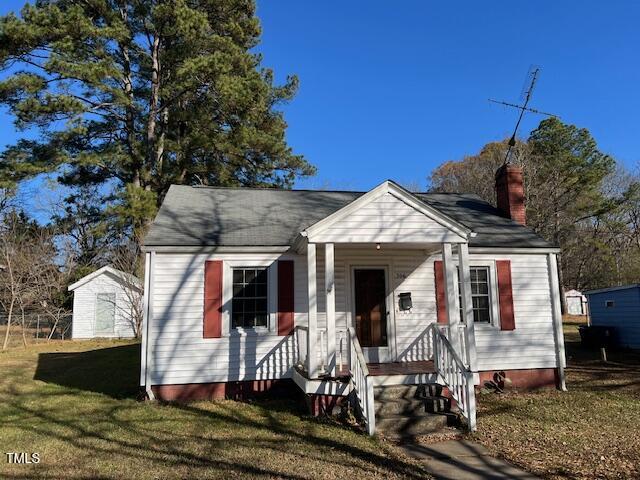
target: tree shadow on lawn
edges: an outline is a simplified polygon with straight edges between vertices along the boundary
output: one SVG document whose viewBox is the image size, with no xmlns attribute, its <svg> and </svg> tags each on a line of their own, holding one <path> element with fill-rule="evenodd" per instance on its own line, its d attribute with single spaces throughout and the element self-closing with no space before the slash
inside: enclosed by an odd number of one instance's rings
<svg viewBox="0 0 640 480">
<path fill-rule="evenodd" d="M 200 427 L 197 431 L 189 428 L 187 432 L 176 432 L 166 420 L 172 416 L 170 410 L 158 417 L 132 420 L 129 413 L 132 403 L 113 405 L 89 423 L 58 409 L 38 409 L 17 401 L 10 406 L 32 421 L 24 433 L 35 434 L 61 441 L 71 447 L 84 451 L 91 450 L 93 457 L 114 461 L 119 465 L 130 460 L 140 465 L 140 461 L 149 462 L 145 468 L 165 469 L 183 476 L 200 476 L 211 470 L 232 475 L 262 476 L 293 479 L 314 478 L 317 473 L 310 469 L 303 474 L 291 472 L 287 463 L 277 463 L 283 454 L 293 455 L 297 462 L 310 466 L 322 462 L 334 475 L 340 475 L 343 467 L 352 473 L 357 469 L 367 477 L 395 475 L 406 478 L 424 478 L 428 476 L 423 467 L 373 449 L 363 448 L 350 442 L 348 436 L 343 438 L 335 432 L 316 428 L 322 422 L 308 418 L 292 425 L 283 422 L 278 413 L 258 406 L 258 416 L 234 407 L 233 402 L 216 402 L 215 412 L 189 405 L 166 405 L 166 408 L 177 408 L 188 415 L 184 422 L 193 414 Z M 250 452 L 246 457 L 227 453 Z M 271 456 L 275 461 L 264 462 Z M 109 475 L 117 474 L 117 467 Z M 14 422 L 19 429 L 22 423 Z M 236 434 L 234 424 L 240 429 Z M 96 474 L 95 464 L 92 471 Z"/>
<path fill-rule="evenodd" d="M 89 448 L 98 457 L 152 462 L 158 468 L 187 468 L 196 474 L 203 469 L 253 476 L 276 476 L 282 478 L 301 478 L 314 475 L 311 471 L 304 475 L 295 474 L 284 465 L 259 462 L 253 456 L 234 458 L 229 452 L 258 450 L 270 455 L 292 454 L 301 461 L 321 462 L 337 472 L 343 468 L 363 470 L 366 476 L 385 476 L 393 473 L 408 478 L 425 478 L 426 472 L 419 466 L 390 454 L 364 437 L 361 445 L 354 444 L 353 432 L 345 426 L 304 416 L 303 403 L 292 399 L 262 399 L 245 408 L 234 402 L 197 402 L 192 404 L 156 403 L 151 410 L 137 410 L 141 404 L 133 402 L 110 402 L 92 413 L 92 421 L 69 413 L 70 403 L 58 408 L 56 401 L 50 403 L 45 398 L 69 394 L 68 391 L 47 393 L 39 392 L 15 394 L 9 404 L 19 418 L 13 423 L 16 428 L 25 428 L 25 434 L 34 434 L 64 442 L 70 447 L 85 451 Z M 134 344 L 79 352 L 39 353 L 34 379 L 68 388 L 99 393 L 118 400 L 135 398 L 138 392 L 140 344 Z M 172 422 L 176 417 L 185 423 L 184 429 L 176 428 Z M 302 420 L 289 423 L 286 414 L 293 414 Z"/>
<path fill-rule="evenodd" d="M 136 398 L 139 393 L 140 351 L 140 343 L 78 352 L 39 353 L 34 379 L 70 388 L 104 394 L 117 399 L 128 398 Z"/>
</svg>

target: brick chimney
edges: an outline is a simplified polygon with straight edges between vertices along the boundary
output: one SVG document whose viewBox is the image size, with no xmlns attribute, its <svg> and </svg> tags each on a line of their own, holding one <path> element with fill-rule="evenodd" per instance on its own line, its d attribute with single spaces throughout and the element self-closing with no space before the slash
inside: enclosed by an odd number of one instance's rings
<svg viewBox="0 0 640 480">
<path fill-rule="evenodd" d="M 501 211 L 502 215 L 515 221 L 522 225 L 526 225 L 525 205 L 525 196 L 523 178 L 523 171 L 521 167 L 510 164 L 504 164 L 496 171 L 495 180 L 495 184 L 497 199 L 497 208 Z"/>
</svg>

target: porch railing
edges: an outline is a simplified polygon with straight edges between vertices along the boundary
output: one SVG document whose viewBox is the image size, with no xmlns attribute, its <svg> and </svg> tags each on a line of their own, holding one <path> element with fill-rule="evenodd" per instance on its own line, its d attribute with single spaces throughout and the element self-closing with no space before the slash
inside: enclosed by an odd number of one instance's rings
<svg viewBox="0 0 640 480">
<path fill-rule="evenodd" d="M 461 354 L 456 351 L 449 340 L 451 328 L 434 323 L 429 326 L 420 340 L 420 348 L 415 350 L 411 360 L 432 360 L 439 381 L 447 387 L 452 397 L 457 403 L 460 412 L 467 421 L 470 430 L 476 430 L 476 405 L 474 385 L 474 374 L 469 367 L 464 326 L 460 325 L 454 328 L 459 340 Z M 336 370 L 343 373 L 345 365 L 348 370 L 349 379 L 355 399 L 369 434 L 375 433 L 375 415 L 373 385 L 373 380 L 369 373 L 365 358 L 353 327 L 346 330 L 336 330 Z M 308 328 L 305 326 L 297 326 L 294 331 L 296 348 L 296 365 L 304 370 L 307 356 Z M 326 328 L 319 328 L 317 336 L 320 370 L 327 373 L 328 364 Z"/>
<path fill-rule="evenodd" d="M 432 324 L 430 328 L 433 330 L 434 352 L 433 360 L 435 369 L 439 377 L 449 390 L 452 397 L 457 403 L 461 413 L 466 419 L 470 430 L 475 432 L 476 426 L 476 405 L 474 385 L 474 375 L 453 347 L 448 339 L 441 330 L 437 324 Z"/>
<path fill-rule="evenodd" d="M 424 361 L 429 361 L 433 359 L 434 355 L 434 335 L 437 330 L 430 325 L 425 330 L 401 355 L 397 360 L 401 362 Z M 454 329 L 457 334 L 457 338 L 460 349 L 459 355 L 466 367 L 469 367 L 469 358 L 467 346 L 467 339 L 466 326 L 463 324 L 458 324 Z M 447 325 L 437 324 L 436 328 L 452 342 L 450 332 L 450 327 Z"/>
<path fill-rule="evenodd" d="M 343 329 L 336 329 L 336 366 L 337 374 L 344 373 L 348 360 L 349 351 L 347 330 Z M 296 350 L 296 358 L 295 362 L 297 366 L 304 368 L 306 362 L 308 334 L 308 327 L 304 326 L 296 326 L 294 330 Z M 323 327 L 317 329 L 317 349 L 319 365 L 319 370 L 324 373 L 328 373 L 329 362 L 327 333 L 327 329 Z"/>
<path fill-rule="evenodd" d="M 351 327 L 347 329 L 347 340 L 349 348 L 349 374 L 352 391 L 361 415 L 366 425 L 367 433 L 372 436 L 375 432 L 375 412 L 373 382 L 369 374 L 369 370 L 354 328 Z"/>
<path fill-rule="evenodd" d="M 459 356 L 467 368 L 470 368 L 468 351 L 467 342 L 467 338 L 466 325 L 462 323 L 457 323 L 454 328 L 454 334 L 457 335 L 457 344 L 460 345 Z M 439 324 L 438 328 L 445 337 L 452 343 L 452 337 L 451 328 L 447 325 L 443 325 Z"/>
</svg>

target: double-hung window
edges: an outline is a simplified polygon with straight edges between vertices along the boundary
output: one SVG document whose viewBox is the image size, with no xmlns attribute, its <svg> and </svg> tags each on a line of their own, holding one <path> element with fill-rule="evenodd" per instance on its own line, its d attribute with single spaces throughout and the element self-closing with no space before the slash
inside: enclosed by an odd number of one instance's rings
<svg viewBox="0 0 640 480">
<path fill-rule="evenodd" d="M 267 268 L 263 267 L 243 267 L 241 268 L 233 268 L 232 274 L 233 280 L 232 288 L 233 292 L 231 312 L 232 329 L 268 328 L 268 313 Z"/>
<path fill-rule="evenodd" d="M 483 266 L 474 267 L 470 267 L 471 288 L 471 292 L 473 308 L 473 316 L 474 322 L 481 323 L 491 323 L 491 307 L 490 284 L 490 276 L 489 267 Z M 460 318 L 462 321 L 462 305 L 460 275 L 458 270 L 458 285 L 460 312 Z"/>
</svg>

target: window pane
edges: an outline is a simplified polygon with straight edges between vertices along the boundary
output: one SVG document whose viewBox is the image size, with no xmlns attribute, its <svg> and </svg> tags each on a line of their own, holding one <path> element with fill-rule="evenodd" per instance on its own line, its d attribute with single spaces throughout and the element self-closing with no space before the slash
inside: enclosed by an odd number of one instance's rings
<svg viewBox="0 0 640 480">
<path fill-rule="evenodd" d="M 248 299 L 244 300 L 244 312 L 247 313 L 251 314 L 255 312 L 255 300 L 253 299 Z"/>
<path fill-rule="evenodd" d="M 256 315 L 255 326 L 266 327 L 267 327 L 267 315 L 265 314 L 259 314 L 257 316 Z"/>
<path fill-rule="evenodd" d="M 265 284 L 257 284 L 256 287 L 256 296 L 259 297 L 266 297 L 267 295 L 267 285 Z"/>
<path fill-rule="evenodd" d="M 474 296 L 473 299 L 473 308 L 475 309 L 479 308 L 484 309 L 488 309 L 489 305 L 489 300 L 487 296 Z"/>
<path fill-rule="evenodd" d="M 489 297 L 487 296 L 481 296 L 483 297 L 479 297 L 479 307 L 488 311 L 489 307 Z"/>
<path fill-rule="evenodd" d="M 245 271 L 245 283 L 249 283 L 253 281 L 255 279 L 256 275 L 256 270 L 254 269 L 248 269 L 246 270 Z"/>
<path fill-rule="evenodd" d="M 232 304 L 232 311 L 234 314 L 237 313 L 241 313 L 244 311 L 243 300 L 239 299 L 233 299 Z"/>
<path fill-rule="evenodd" d="M 236 284 L 240 284 L 244 283 L 243 280 L 243 270 L 239 269 L 234 269 L 233 272 L 233 283 Z"/>
<path fill-rule="evenodd" d="M 488 278 L 487 273 L 487 269 L 485 268 L 479 268 L 474 271 L 476 271 L 477 279 L 478 282 L 487 282 Z"/>
<path fill-rule="evenodd" d="M 258 299 L 257 301 L 256 299 L 255 311 L 258 313 L 267 313 L 267 300 L 265 299 Z"/>
<path fill-rule="evenodd" d="M 258 271 L 256 277 L 256 281 L 257 283 L 261 283 L 266 285 L 267 281 L 267 270 L 265 269 L 263 269 Z"/>
<path fill-rule="evenodd" d="M 477 322 L 483 322 L 487 323 L 490 322 L 490 318 L 489 311 L 488 309 L 480 309 L 478 310 L 474 310 L 474 321 Z"/>
<path fill-rule="evenodd" d="M 475 293 L 482 294 L 488 294 L 488 284 L 486 283 L 481 283 L 477 285 L 477 292 Z"/>
<path fill-rule="evenodd" d="M 470 271 L 471 278 L 471 282 L 476 282 L 477 280 L 477 269 L 475 268 L 471 268 Z"/>
</svg>

